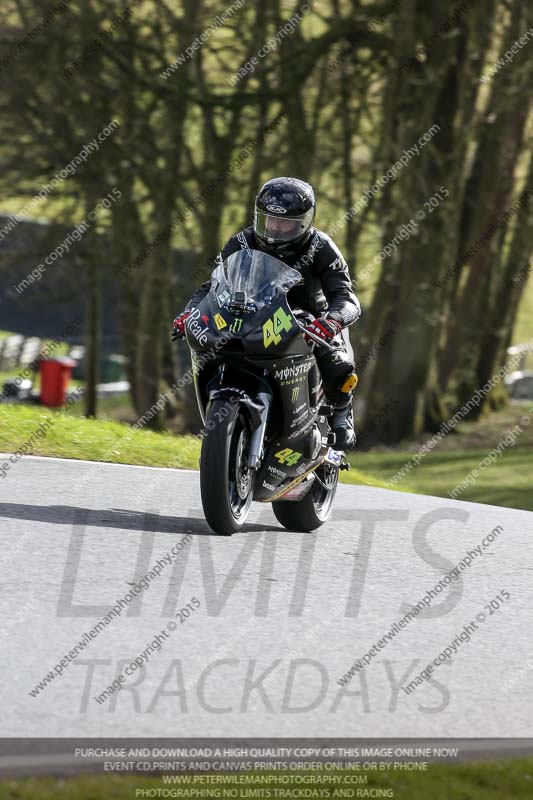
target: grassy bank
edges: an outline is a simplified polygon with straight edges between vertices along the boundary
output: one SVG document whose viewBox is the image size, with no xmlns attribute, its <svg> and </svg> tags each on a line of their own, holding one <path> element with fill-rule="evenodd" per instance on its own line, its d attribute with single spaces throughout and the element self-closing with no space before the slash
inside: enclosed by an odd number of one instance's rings
<svg viewBox="0 0 533 800">
<path fill-rule="evenodd" d="M 510 405 L 499 413 L 489 414 L 477 422 L 465 422 L 458 426 L 455 432 L 442 439 L 436 448 L 426 455 L 395 484 L 394 489 L 409 486 L 411 490 L 424 494 L 448 497 L 450 492 L 474 470 L 478 469 L 479 475 L 473 484 L 456 495 L 457 499 L 533 511 L 533 414 L 528 411 L 533 404 Z M 391 480 L 412 458 L 430 437 L 426 437 L 420 441 L 404 443 L 393 448 L 377 448 L 367 452 L 355 452 L 349 460 L 367 474 L 388 485 Z M 516 445 L 502 447 L 502 443 L 509 432 L 521 428 L 520 433 L 516 437 Z M 501 454 L 495 457 L 495 462 L 485 467 L 480 463 L 499 446 Z M 529 418 L 529 424 L 524 425 L 524 417 Z"/>
<path fill-rule="evenodd" d="M 90 420 L 61 411 L 49 410 L 39 406 L 13 405 L 0 405 L 0 452 L 15 452 L 28 444 L 32 454 L 129 464 L 181 468 L 197 468 L 199 457 L 199 440 L 193 436 L 176 437 L 144 430 L 135 430 L 128 425 L 108 420 Z"/>
<path fill-rule="evenodd" d="M 50 410 L 37 406 L 15 405 L 0 405 L 0 452 L 15 452 L 26 446 L 30 446 L 32 455 L 41 455 L 150 466 L 198 469 L 201 441 L 196 436 L 176 436 L 166 433 L 157 433 L 142 429 L 136 430 L 127 425 L 109 420 L 89 420 L 67 412 Z M 384 486 L 378 477 L 364 475 L 358 467 L 350 473 L 351 482 L 373 486 Z"/>
<path fill-rule="evenodd" d="M 372 788 L 391 789 L 396 800 L 477 800 L 529 800 L 532 795 L 533 771 L 533 758 L 476 764 L 446 765 L 430 765 L 427 772 L 406 772 L 368 773 L 368 783 L 363 788 L 367 790 Z M 163 784 L 161 777 L 127 776 L 110 775 L 106 776 L 83 776 L 65 779 L 45 778 L 20 780 L 0 783 L 0 800 L 103 800 L 129 800 L 136 797 L 136 790 L 158 790 L 173 788 Z M 287 789 L 287 784 L 271 784 L 270 797 L 274 797 L 273 788 Z M 330 796 L 334 797 L 335 789 L 329 789 Z M 354 789 L 353 784 L 345 784 L 346 788 Z"/>
<path fill-rule="evenodd" d="M 109 420 L 89 420 L 75 415 L 82 410 L 73 406 L 68 413 L 48 410 L 38 406 L 0 405 L 0 451 L 14 452 L 27 445 L 33 454 L 151 466 L 198 469 L 201 442 L 196 436 L 181 436 L 134 429 L 127 425 Z M 401 480 L 394 484 L 390 482 L 392 477 L 407 464 L 423 442 L 405 444 L 393 449 L 384 449 L 352 453 L 349 458 L 353 469 L 341 473 L 341 482 L 395 489 L 445 497 L 474 469 L 479 469 L 481 462 L 509 430 L 516 426 L 527 410 L 527 406 L 513 406 L 478 423 L 464 423 L 456 434 L 447 437 Z M 496 461 L 481 472 L 474 484 L 457 495 L 458 499 L 529 510 L 533 512 L 533 423 L 522 431 L 514 447 L 504 448 Z"/>
<path fill-rule="evenodd" d="M 488 451 L 482 450 L 471 450 L 462 452 L 431 453 L 402 480 L 395 484 L 389 484 L 390 479 L 405 465 L 408 457 L 401 453 L 371 453 L 351 456 L 350 460 L 368 475 L 390 488 L 400 489 L 409 486 L 409 490 L 424 494 L 446 497 L 473 469 L 477 469 Z M 530 448 L 516 446 L 506 452 L 493 464 L 481 472 L 473 485 L 455 495 L 455 499 L 533 511 L 533 454 Z M 347 473 L 349 483 L 351 473 Z"/>
</svg>

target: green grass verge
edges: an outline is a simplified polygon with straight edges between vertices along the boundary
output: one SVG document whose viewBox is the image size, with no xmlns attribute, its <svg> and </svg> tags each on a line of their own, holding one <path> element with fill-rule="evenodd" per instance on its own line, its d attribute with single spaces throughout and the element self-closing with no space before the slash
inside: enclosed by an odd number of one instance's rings
<svg viewBox="0 0 533 800">
<path fill-rule="evenodd" d="M 15 405 L 0 405 L 0 452 L 15 452 L 26 445 L 33 454 L 148 466 L 198 469 L 201 441 L 196 436 L 181 436 L 134 429 L 130 426 L 111 420 L 89 420 L 79 416 L 82 410 L 79 402 L 68 411 L 54 411 L 37 406 Z M 356 452 L 350 455 L 351 471 L 341 473 L 341 482 L 444 497 L 474 469 L 479 467 L 480 463 L 501 436 L 501 419 L 506 431 L 523 413 L 523 407 L 507 409 L 498 423 L 497 414 L 480 423 L 466 423 L 458 434 L 447 438 L 395 485 L 389 481 L 410 459 L 417 446 L 385 451 Z M 458 495 L 458 499 L 533 511 L 533 424 L 514 447 L 504 449 L 497 461 L 484 470 L 474 484 Z"/>
<path fill-rule="evenodd" d="M 0 405 L 0 451 L 12 453 L 31 442 L 31 454 L 150 466 L 198 469 L 200 454 L 200 440 L 194 436 L 177 436 L 166 433 L 157 433 L 145 430 L 136 430 L 125 424 L 109 420 L 91 420 L 76 416 L 80 409 L 74 413 L 74 405 L 68 412 L 51 410 L 38 406 Z M 378 478 L 366 475 L 357 469 L 350 473 L 350 482 L 372 486 L 385 486 Z M 39 430 L 43 430 L 44 436 L 37 435 Z"/>
<path fill-rule="evenodd" d="M 374 477 L 383 484 L 397 489 L 405 487 L 414 492 L 445 497 L 474 469 L 479 469 L 480 474 L 473 484 L 458 495 L 457 499 L 533 511 L 533 413 L 528 412 L 533 403 L 527 403 L 508 406 L 498 413 L 489 413 L 477 422 L 464 422 L 457 427 L 455 432 L 441 440 L 437 447 L 422 458 L 418 466 L 414 466 L 401 481 L 393 485 L 387 483 L 406 464 L 428 437 L 418 442 L 406 442 L 392 449 L 379 448 L 366 452 L 356 452 L 350 456 L 350 461 L 367 475 Z M 518 430 L 517 425 L 522 429 L 513 447 L 502 447 L 500 456 L 487 468 L 480 470 L 480 462 L 503 441 L 509 431 Z M 524 416 L 529 416 L 530 425 L 523 425 Z M 347 473 L 348 481 L 352 473 Z"/>
<path fill-rule="evenodd" d="M 128 425 L 108 420 L 90 420 L 62 411 L 49 410 L 39 406 L 23 405 L 0 405 L 0 452 L 14 452 L 27 445 L 32 454 L 141 465 L 180 468 L 198 468 L 200 441 L 194 436 L 177 437 L 167 434 L 161 434 L 145 430 L 135 430 Z"/>
<path fill-rule="evenodd" d="M 429 454 L 408 474 L 407 478 L 395 484 L 388 484 L 391 479 L 404 465 L 410 456 L 404 453 L 366 453 L 351 456 L 350 460 L 363 470 L 367 476 L 373 477 L 389 488 L 400 489 L 409 486 L 409 491 L 429 495 L 444 497 L 474 469 L 478 467 L 487 454 L 487 450 L 471 450 L 464 452 L 446 452 Z M 530 448 L 516 446 L 508 450 L 494 463 L 482 472 L 473 485 L 456 495 L 455 499 L 533 511 L 533 454 Z M 351 482 L 351 472 L 345 473 L 347 482 Z"/>
<path fill-rule="evenodd" d="M 396 800 L 478 800 L 529 800 L 533 795 L 533 759 L 518 759 L 504 761 L 455 765 L 430 765 L 426 772 L 409 772 L 365 773 L 368 777 L 368 784 L 345 784 L 345 788 L 352 788 L 356 797 L 357 790 L 374 788 L 391 789 Z M 117 775 L 99 776 L 88 775 L 65 779 L 49 778 L 24 779 L 0 782 L 0 800 L 104 800 L 124 800 L 136 797 L 135 789 L 166 789 L 172 791 L 177 785 L 165 785 L 160 777 L 128 776 Z M 270 797 L 275 797 L 272 789 L 313 788 L 303 784 L 271 784 Z M 335 797 L 334 789 L 330 788 L 328 797 Z M 236 786 L 239 798 L 244 796 Z M 319 774 L 325 776 L 333 774 L 329 772 Z M 201 788 L 202 784 L 196 784 L 196 789 Z M 251 789 L 253 784 L 248 784 L 246 788 Z"/>
</svg>

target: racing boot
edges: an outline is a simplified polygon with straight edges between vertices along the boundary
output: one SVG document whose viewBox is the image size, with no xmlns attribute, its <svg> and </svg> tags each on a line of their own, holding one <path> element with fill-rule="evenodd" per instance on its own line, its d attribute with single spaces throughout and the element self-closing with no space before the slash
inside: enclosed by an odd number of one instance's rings
<svg viewBox="0 0 533 800">
<path fill-rule="evenodd" d="M 330 425 L 336 437 L 335 445 L 334 446 L 336 450 L 350 450 L 356 445 L 356 436 L 354 426 L 352 403 L 350 401 L 343 406 L 335 408 L 330 418 Z"/>
</svg>

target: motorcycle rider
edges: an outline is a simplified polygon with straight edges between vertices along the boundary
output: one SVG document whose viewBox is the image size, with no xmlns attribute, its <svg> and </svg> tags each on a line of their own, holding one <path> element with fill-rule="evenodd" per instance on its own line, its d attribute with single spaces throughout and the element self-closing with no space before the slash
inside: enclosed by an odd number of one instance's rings
<svg viewBox="0 0 533 800">
<path fill-rule="evenodd" d="M 302 180 L 289 177 L 278 177 L 266 182 L 256 197 L 254 224 L 231 237 L 216 259 L 217 265 L 239 250 L 262 250 L 301 272 L 301 280 L 288 291 L 287 299 L 291 308 L 311 312 L 316 318 L 302 330 L 319 337 L 334 347 L 334 350 L 318 345 L 315 352 L 327 400 L 334 410 L 330 422 L 336 437 L 336 448 L 342 450 L 350 449 L 355 443 L 352 404 L 353 389 L 356 383 L 354 358 L 347 329 L 361 314 L 360 304 L 353 290 L 347 264 L 339 249 L 329 236 L 313 226 L 316 209 L 313 187 Z M 184 312 L 177 316 L 173 325 L 173 339 L 184 334 L 186 320 L 196 305 L 209 291 L 211 281 L 206 281 L 192 296 Z"/>
</svg>

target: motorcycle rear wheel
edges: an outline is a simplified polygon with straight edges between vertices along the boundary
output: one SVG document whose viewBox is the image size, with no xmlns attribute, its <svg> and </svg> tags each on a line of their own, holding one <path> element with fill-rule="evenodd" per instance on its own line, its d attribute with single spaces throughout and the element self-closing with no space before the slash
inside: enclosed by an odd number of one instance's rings
<svg viewBox="0 0 533 800">
<path fill-rule="evenodd" d="M 202 505 L 207 522 L 214 532 L 220 535 L 230 535 L 240 530 L 246 521 L 252 501 L 254 488 L 254 473 L 246 468 L 251 432 L 250 421 L 238 404 L 216 399 L 210 406 L 206 423 L 207 434 L 202 443 L 200 465 L 200 482 Z"/>
<path fill-rule="evenodd" d="M 338 483 L 338 469 L 330 465 L 321 465 L 316 471 L 320 480 L 315 480 L 310 490 L 301 501 L 274 501 L 272 505 L 273 511 L 278 521 L 288 530 L 300 532 L 310 532 L 320 527 L 329 519 Z"/>
</svg>

